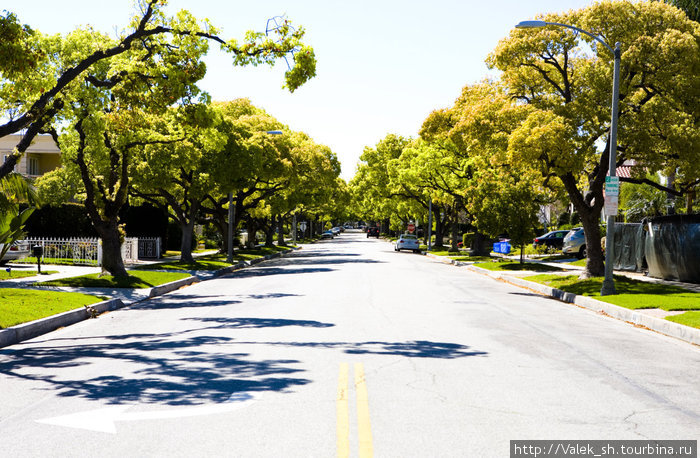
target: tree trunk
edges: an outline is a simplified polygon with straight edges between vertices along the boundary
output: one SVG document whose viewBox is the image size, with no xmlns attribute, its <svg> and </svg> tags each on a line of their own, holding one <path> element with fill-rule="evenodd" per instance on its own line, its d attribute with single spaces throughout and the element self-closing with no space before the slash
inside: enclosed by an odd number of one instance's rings
<svg viewBox="0 0 700 458">
<path fill-rule="evenodd" d="M 598 277 L 605 275 L 604 258 L 602 248 L 599 221 L 599 217 L 600 211 L 590 207 L 577 208 L 584 231 L 587 255 L 586 268 L 580 276 L 581 278 Z"/>
<path fill-rule="evenodd" d="M 472 238 L 471 251 L 473 256 L 489 256 L 491 249 L 487 245 L 488 238 L 482 233 L 476 230 Z"/>
<path fill-rule="evenodd" d="M 195 223 L 193 218 L 189 222 L 180 222 L 180 227 L 182 232 L 181 241 L 180 252 L 181 250 L 180 261 L 182 262 L 191 263 L 195 262 L 192 253 L 192 246 L 194 234 L 194 227 Z"/>
<path fill-rule="evenodd" d="M 439 208 L 435 220 L 435 242 L 433 245 L 434 248 L 444 248 L 443 241 L 443 230 L 444 226 L 443 221 L 439 213 Z"/>
<path fill-rule="evenodd" d="M 246 243 L 246 247 L 250 249 L 255 248 L 257 241 L 256 239 L 257 225 L 253 218 L 249 218 L 247 226 L 248 234 L 248 239 Z"/>
<path fill-rule="evenodd" d="M 278 246 L 286 246 L 286 244 L 284 238 L 284 220 L 282 216 L 280 215 L 277 219 L 277 224 L 278 242 Z"/>
<path fill-rule="evenodd" d="M 275 215 L 271 216 L 269 225 L 264 229 L 265 235 L 265 245 L 266 247 L 270 247 L 274 246 L 274 239 L 275 219 L 276 221 Z"/>
<path fill-rule="evenodd" d="M 121 235 L 118 229 L 118 218 L 113 218 L 111 220 L 95 226 L 95 228 L 102 241 L 102 273 L 108 273 L 115 277 L 127 277 L 128 275 L 124 265 L 121 253 Z"/>
</svg>

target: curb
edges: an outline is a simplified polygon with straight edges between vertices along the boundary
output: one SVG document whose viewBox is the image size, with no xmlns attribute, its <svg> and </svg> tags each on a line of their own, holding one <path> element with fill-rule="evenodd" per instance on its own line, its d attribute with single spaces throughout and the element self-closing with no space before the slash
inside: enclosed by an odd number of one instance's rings
<svg viewBox="0 0 700 458">
<path fill-rule="evenodd" d="M 48 317 L 7 328 L 0 331 L 0 348 L 39 336 L 62 327 L 68 326 L 84 320 L 92 316 L 90 310 L 94 310 L 98 313 L 102 313 L 125 306 L 120 299 L 112 299 L 85 307 L 72 310 Z"/>
<path fill-rule="evenodd" d="M 670 321 L 641 313 L 637 311 L 594 299 L 590 297 L 578 295 L 509 275 L 495 272 L 472 265 L 465 265 L 467 269 L 513 285 L 525 288 L 566 303 L 570 303 L 640 327 L 696 345 L 700 345 L 700 329 L 694 328 Z"/>
<path fill-rule="evenodd" d="M 180 288 L 184 286 L 187 286 L 199 281 L 201 280 L 194 276 L 191 276 L 186 278 L 178 280 L 161 285 L 156 286 L 151 289 L 147 298 L 151 298 L 171 292 Z"/>
<path fill-rule="evenodd" d="M 111 299 L 85 307 L 76 309 L 14 326 L 0 330 L 0 348 L 15 344 L 79 322 L 105 312 L 115 310 L 126 305 L 119 299 Z M 157 296 L 163 295 L 178 289 L 201 281 L 196 275 L 151 288 L 147 298 L 128 304 L 132 305 Z M 287 250 L 248 261 L 242 261 L 236 264 L 216 271 L 212 278 L 216 278 L 248 266 L 257 264 L 266 260 L 277 258 L 301 248 L 294 247 Z"/>
</svg>

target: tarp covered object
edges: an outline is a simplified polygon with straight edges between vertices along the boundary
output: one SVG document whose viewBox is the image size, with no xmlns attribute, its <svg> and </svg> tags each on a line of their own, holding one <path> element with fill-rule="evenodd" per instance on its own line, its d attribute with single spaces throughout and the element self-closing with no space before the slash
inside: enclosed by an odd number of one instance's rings
<svg viewBox="0 0 700 458">
<path fill-rule="evenodd" d="M 614 239 L 613 266 L 615 270 L 632 271 L 642 271 L 644 252 L 644 243 L 645 233 L 643 229 L 643 225 L 639 223 L 634 223 L 630 224 L 615 224 Z"/>
<path fill-rule="evenodd" d="M 671 215 L 652 219 L 648 224 L 648 231 L 645 242 L 645 254 L 649 270 L 648 276 L 672 280 L 679 280 L 685 282 L 700 283 L 700 215 Z"/>
</svg>

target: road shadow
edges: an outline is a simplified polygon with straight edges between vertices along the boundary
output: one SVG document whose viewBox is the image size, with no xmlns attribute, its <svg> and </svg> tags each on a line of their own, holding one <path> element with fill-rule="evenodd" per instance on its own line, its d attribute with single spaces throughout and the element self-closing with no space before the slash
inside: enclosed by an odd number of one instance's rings
<svg viewBox="0 0 700 458">
<path fill-rule="evenodd" d="M 253 267 L 255 268 L 244 269 L 231 273 L 219 278 L 241 278 L 258 277 L 278 275 L 302 274 L 330 272 L 336 269 L 328 268 L 288 268 L 266 267 L 259 267 L 261 268 Z"/>
<path fill-rule="evenodd" d="M 482 356 L 487 356 L 488 352 L 472 350 L 467 346 L 460 344 L 426 341 L 389 342 L 372 341 L 366 342 L 240 342 L 238 343 L 272 345 L 294 347 L 304 347 L 328 349 L 340 349 L 349 354 L 366 354 L 396 356 L 415 358 L 454 359 L 463 357 Z"/>
<path fill-rule="evenodd" d="M 275 266 L 313 265 L 336 265 L 352 263 L 363 263 L 367 264 L 382 263 L 384 262 L 371 259 L 361 258 L 362 259 L 350 258 L 336 258 L 332 259 L 322 258 L 317 259 L 311 258 L 302 259 L 284 258 L 273 261 Z"/>
<path fill-rule="evenodd" d="M 252 294 L 239 297 L 244 297 L 248 299 L 254 299 L 259 300 L 279 298 L 290 297 L 299 297 L 303 296 L 298 294 L 280 293 L 269 293 L 265 294 Z"/>
<path fill-rule="evenodd" d="M 304 371 L 295 367 L 300 361 L 285 359 L 252 360 L 247 353 L 234 353 L 233 338 L 205 336 L 185 338 L 175 334 L 114 336 L 105 338 L 110 342 L 61 346 L 51 345 L 0 351 L 0 375 L 44 383 L 44 389 L 56 392 L 58 396 L 94 400 L 109 404 L 137 403 L 153 403 L 171 405 L 193 405 L 225 401 L 235 392 L 268 391 L 284 392 L 294 387 L 308 384 L 310 380 L 293 375 Z M 78 366 L 95 366 L 80 373 L 101 373 L 91 378 L 71 377 Z"/>
<path fill-rule="evenodd" d="M 302 252 L 296 252 L 288 254 L 284 256 L 285 259 L 294 258 L 322 257 L 351 257 L 362 256 L 358 253 L 342 253 L 334 252 L 318 251 L 306 250 Z"/>
<path fill-rule="evenodd" d="M 229 306 L 235 304 L 239 304 L 243 301 L 239 300 L 229 299 L 230 296 L 205 296 L 181 294 L 174 294 L 170 295 L 159 296 L 157 300 L 151 300 L 133 304 L 127 307 L 133 310 L 157 310 L 208 307 L 214 307 Z"/>
<path fill-rule="evenodd" d="M 291 326 L 322 328 L 326 328 L 335 326 L 334 324 L 308 320 L 269 319 L 263 318 L 237 318 L 212 317 L 208 318 L 184 318 L 181 320 L 190 321 L 195 321 L 205 323 L 216 323 L 220 325 L 204 328 L 205 329 L 238 328 L 271 328 Z"/>
</svg>

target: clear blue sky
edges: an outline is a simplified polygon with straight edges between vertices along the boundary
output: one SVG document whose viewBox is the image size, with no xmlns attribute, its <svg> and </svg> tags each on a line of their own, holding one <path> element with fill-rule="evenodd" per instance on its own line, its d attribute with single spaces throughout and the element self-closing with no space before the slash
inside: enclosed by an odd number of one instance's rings
<svg viewBox="0 0 700 458">
<path fill-rule="evenodd" d="M 307 32 L 306 41 L 315 48 L 318 61 L 317 77 L 292 94 L 282 89 L 285 63 L 273 67 L 232 68 L 229 57 L 213 46 L 207 59 L 208 73 L 200 85 L 217 101 L 246 97 L 295 130 L 304 131 L 318 142 L 330 146 L 341 160 L 344 178 L 349 180 L 354 174 L 359 156 L 365 146 L 373 146 L 388 133 L 415 137 L 423 121 L 433 109 L 451 106 L 464 85 L 482 80 L 490 74 L 483 60 L 518 21 L 534 18 L 537 13 L 559 12 L 592 4 L 592 0 L 496 0 L 492 1 L 390 0 L 308 0 L 300 1 L 170 0 L 167 9 L 173 13 L 184 7 L 200 18 L 207 17 L 228 38 L 241 38 L 246 30 L 264 31 L 266 19 L 284 13 L 293 23 L 303 25 Z M 81 25 L 89 24 L 115 36 L 115 30 L 124 28 L 134 10 L 132 0 L 97 1 L 93 0 L 8 0 L 0 8 L 15 12 L 23 22 L 45 33 L 66 33 Z"/>
</svg>

